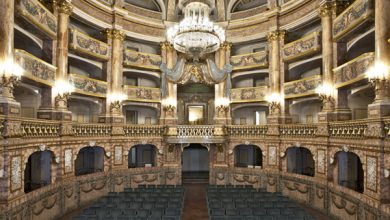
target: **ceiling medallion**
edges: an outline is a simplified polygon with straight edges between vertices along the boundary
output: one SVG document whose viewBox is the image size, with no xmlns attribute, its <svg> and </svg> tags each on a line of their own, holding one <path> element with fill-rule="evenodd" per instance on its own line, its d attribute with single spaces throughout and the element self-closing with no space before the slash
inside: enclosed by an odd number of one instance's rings
<svg viewBox="0 0 390 220">
<path fill-rule="evenodd" d="M 192 1 L 185 5 L 185 6 L 182 10 L 184 14 L 184 19 L 180 23 L 170 27 L 167 31 L 167 38 L 177 51 L 190 55 L 196 61 L 205 54 L 214 52 L 218 50 L 222 42 L 225 42 L 225 30 L 222 28 L 214 24 L 209 18 L 211 12 L 211 8 L 208 4 L 198 1 Z"/>
</svg>

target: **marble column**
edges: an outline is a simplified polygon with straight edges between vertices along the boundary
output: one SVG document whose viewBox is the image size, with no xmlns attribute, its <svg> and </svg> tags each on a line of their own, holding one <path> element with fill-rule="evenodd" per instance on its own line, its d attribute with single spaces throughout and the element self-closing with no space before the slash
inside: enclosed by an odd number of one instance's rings
<svg viewBox="0 0 390 220">
<path fill-rule="evenodd" d="M 390 44 L 387 42 L 390 37 L 390 1 L 380 1 L 376 0 L 375 3 L 375 63 L 382 63 L 389 68 L 390 65 Z M 389 70 L 387 70 L 388 76 L 386 80 L 382 79 L 374 81 L 375 87 L 375 95 L 376 95 L 374 103 L 370 104 L 368 107 L 368 115 L 370 118 L 374 118 L 386 116 L 390 116 L 390 87 Z"/>
<path fill-rule="evenodd" d="M 162 102 L 160 118 L 160 124 L 172 125 L 177 124 L 177 84 L 174 83 L 167 80 L 167 92 L 166 97 L 162 97 L 163 101 Z M 173 46 L 168 42 L 162 42 L 161 45 L 162 58 L 162 62 L 166 63 L 168 68 L 170 69 L 174 68 L 176 57 L 176 52 Z"/>
<path fill-rule="evenodd" d="M 105 32 L 107 39 L 108 43 L 111 48 L 111 56 L 110 60 L 107 64 L 106 71 L 107 71 L 108 93 L 107 95 L 115 94 L 119 95 L 124 93 L 123 88 L 123 42 L 125 38 L 125 35 L 123 31 L 116 29 L 106 29 Z M 124 123 L 124 118 L 122 110 L 122 106 L 121 101 L 117 100 L 106 100 L 104 104 L 106 105 L 104 113 L 105 115 L 99 117 L 99 122 L 108 123 Z M 109 99 L 109 97 L 106 98 Z"/>
<path fill-rule="evenodd" d="M 274 94 L 281 97 L 284 97 L 282 93 L 281 78 L 282 69 L 281 64 L 281 44 L 284 40 L 286 32 L 282 30 L 276 30 L 268 33 L 268 40 L 270 49 L 269 60 L 270 60 L 269 73 L 270 90 L 269 93 Z M 284 118 L 282 115 L 282 103 L 284 106 L 284 100 L 281 100 L 269 103 L 269 110 L 268 123 L 273 124 L 277 124 L 284 123 Z"/>
<path fill-rule="evenodd" d="M 333 67 L 334 69 L 333 60 L 333 45 L 332 22 L 333 8 L 331 3 L 326 3 L 321 5 L 319 10 L 319 14 L 321 18 L 322 34 L 322 84 L 332 87 L 334 85 L 333 80 Z M 319 94 L 320 98 L 323 104 L 322 111 L 318 114 L 318 118 L 319 122 L 332 121 L 334 116 L 335 102 L 335 97 L 331 95 Z"/>
<path fill-rule="evenodd" d="M 225 105 L 227 106 L 214 106 L 215 108 L 214 113 L 215 111 L 214 123 L 217 124 L 231 124 L 232 121 L 231 116 L 231 112 L 230 105 Z M 219 51 L 216 54 L 216 60 L 218 60 L 217 64 L 220 69 L 223 69 L 224 65 L 225 65 L 230 62 L 229 59 L 230 59 L 231 47 L 231 43 L 224 42 L 220 47 Z M 226 82 L 220 82 L 222 83 L 215 84 L 215 99 L 216 101 L 220 99 L 229 100 L 229 97 L 226 97 L 225 93 L 226 87 Z M 230 80 L 232 79 L 228 79 L 226 80 Z"/>
<path fill-rule="evenodd" d="M 3 114 L 13 116 L 20 116 L 20 103 L 16 102 L 13 95 L 13 89 L 18 80 L 14 75 L 13 68 L 9 65 L 13 65 L 14 59 L 14 4 L 15 4 L 14 0 L 9 0 L 5 1 L 0 1 L 0 67 L 0 72 L 1 76 L 0 85 L 0 114 Z"/>
</svg>

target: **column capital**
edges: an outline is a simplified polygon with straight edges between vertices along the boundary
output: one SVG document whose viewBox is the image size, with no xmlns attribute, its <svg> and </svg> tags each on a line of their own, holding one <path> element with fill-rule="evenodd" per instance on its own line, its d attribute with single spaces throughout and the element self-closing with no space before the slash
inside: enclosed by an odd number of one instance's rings
<svg viewBox="0 0 390 220">
<path fill-rule="evenodd" d="M 162 50 L 173 49 L 173 45 L 169 42 L 167 41 L 162 41 L 164 42 L 160 42 L 160 46 Z"/>
<path fill-rule="evenodd" d="M 277 40 L 281 40 L 285 38 L 286 32 L 285 30 L 274 30 L 276 31 L 272 31 L 267 34 L 267 38 L 269 42 L 270 42 Z"/>
<path fill-rule="evenodd" d="M 331 2 L 327 2 L 321 5 L 320 6 L 318 10 L 319 16 L 322 17 L 327 17 L 332 16 L 334 7 L 333 8 L 334 4 Z"/>
<path fill-rule="evenodd" d="M 103 32 L 109 40 L 110 39 L 117 39 L 121 41 L 125 41 L 124 40 L 126 36 L 124 32 L 124 31 L 116 29 L 107 29 L 103 31 Z"/>
<path fill-rule="evenodd" d="M 72 13 L 73 9 L 73 7 L 70 1 L 68 0 L 56 0 L 56 7 L 59 13 L 64 14 L 70 15 Z"/>
<path fill-rule="evenodd" d="M 225 50 L 230 50 L 232 46 L 232 43 L 230 42 L 226 42 L 226 41 L 222 43 L 221 42 L 220 49 Z"/>
</svg>

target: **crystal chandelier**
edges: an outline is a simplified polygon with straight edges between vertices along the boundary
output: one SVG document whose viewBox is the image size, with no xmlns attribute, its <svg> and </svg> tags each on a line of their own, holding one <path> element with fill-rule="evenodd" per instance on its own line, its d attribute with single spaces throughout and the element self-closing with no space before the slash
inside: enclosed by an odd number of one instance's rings
<svg viewBox="0 0 390 220">
<path fill-rule="evenodd" d="M 183 10 L 184 14 L 184 19 L 178 24 L 168 29 L 167 34 L 168 41 L 173 44 L 175 49 L 180 52 L 192 55 L 196 61 L 201 56 L 205 54 L 214 52 L 219 49 L 221 43 L 225 41 L 225 30 L 222 28 L 214 24 L 209 18 L 211 10 L 209 5 L 202 2 L 191 2 L 186 5 Z"/>
</svg>

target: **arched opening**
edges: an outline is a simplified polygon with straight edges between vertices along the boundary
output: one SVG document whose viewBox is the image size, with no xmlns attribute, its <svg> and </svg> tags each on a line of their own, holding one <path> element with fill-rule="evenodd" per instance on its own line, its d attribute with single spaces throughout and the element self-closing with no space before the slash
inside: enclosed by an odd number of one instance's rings
<svg viewBox="0 0 390 220">
<path fill-rule="evenodd" d="M 130 168 L 145 167 L 151 167 L 156 166 L 155 158 L 156 152 L 156 147 L 153 145 L 148 144 L 144 145 L 136 145 L 132 147 L 129 151 L 128 158 L 128 167 Z"/>
<path fill-rule="evenodd" d="M 338 154 L 337 152 L 338 174 L 338 185 L 343 186 L 361 193 L 364 191 L 364 173 L 362 164 L 360 159 L 359 156 L 354 153 L 348 152 L 339 152 Z"/>
<path fill-rule="evenodd" d="M 104 170 L 104 149 L 101 147 L 92 147 L 88 146 L 81 149 L 78 154 L 75 163 L 75 174 L 76 176 L 89 174 L 97 172 L 103 172 Z"/>
<path fill-rule="evenodd" d="M 235 158 L 234 165 L 236 167 L 257 167 L 262 166 L 262 153 L 261 149 L 257 146 L 253 145 L 239 145 L 234 148 L 234 154 Z"/>
<path fill-rule="evenodd" d="M 27 193 L 45 186 L 51 184 L 51 178 L 52 180 L 51 171 L 51 167 L 53 155 L 51 151 L 46 150 L 44 151 L 35 152 L 29 156 L 24 173 L 24 192 Z"/>
<path fill-rule="evenodd" d="M 309 176 L 314 176 L 315 169 L 314 165 L 315 167 L 313 156 L 311 152 L 307 148 L 301 147 L 291 147 L 287 149 L 287 172 L 292 173 L 294 173 Z"/>
<path fill-rule="evenodd" d="M 183 149 L 182 158 L 182 178 L 184 182 L 192 182 L 193 180 L 202 181 L 208 181 L 209 177 L 209 153 L 208 149 L 204 146 L 200 144 L 191 144 Z"/>
</svg>

